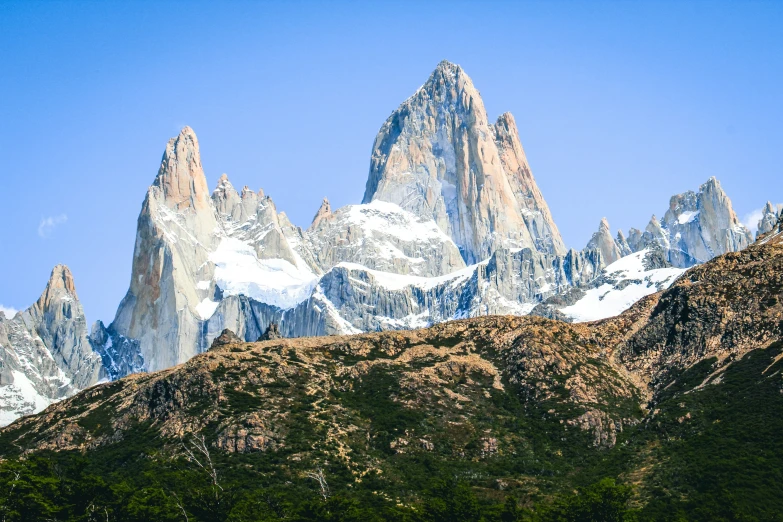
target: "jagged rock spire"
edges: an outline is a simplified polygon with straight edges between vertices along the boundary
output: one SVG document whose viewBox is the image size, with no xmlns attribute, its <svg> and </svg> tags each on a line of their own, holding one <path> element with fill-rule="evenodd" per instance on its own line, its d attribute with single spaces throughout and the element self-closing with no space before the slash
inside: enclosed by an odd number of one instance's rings
<svg viewBox="0 0 783 522">
<path fill-rule="evenodd" d="M 148 370 L 164 368 L 183 362 L 203 350 L 194 340 L 198 333 L 199 312 L 196 307 L 205 297 L 197 286 L 200 281 L 211 281 L 214 269 L 208 258 L 220 240 L 218 223 L 201 163 L 198 141 L 191 127 L 184 127 L 178 136 L 168 141 L 157 176 L 148 191 L 139 216 L 129 291 L 122 301 L 110 329 L 125 338 L 138 340 L 139 356 L 144 360 Z"/>
<path fill-rule="evenodd" d="M 53 269 L 44 291 L 38 300 L 36 304 L 42 311 L 48 309 L 56 301 L 60 301 L 64 298 L 74 300 L 78 299 L 72 274 L 70 270 L 66 265 L 58 264 Z"/>
<path fill-rule="evenodd" d="M 171 138 L 167 144 L 154 185 L 161 188 L 167 205 L 178 210 L 189 207 L 201 210 L 209 207 L 209 194 L 206 180 L 201 163 L 199 146 L 197 138 L 191 127 L 185 126 L 177 137 Z"/>
<path fill-rule="evenodd" d="M 528 247 L 555 254 L 565 254 L 563 242 L 532 176 L 512 116 L 502 115 L 496 125 L 489 124 L 481 96 L 462 67 L 442 60 L 422 87 L 394 111 L 381 128 L 374 143 L 370 169 L 363 203 L 379 200 L 393 203 L 423 218 L 433 219 L 459 246 L 467 263 L 487 258 L 498 247 Z"/>
<path fill-rule="evenodd" d="M 716 178 L 712 177 L 700 186 L 698 192 L 689 191 L 673 196 L 670 201 L 669 207 L 662 221 L 662 226 L 668 231 L 669 249 L 669 260 L 674 266 L 685 267 L 705 262 L 714 257 L 728 252 L 742 250 L 752 242 L 752 235 L 741 223 L 732 207 L 731 201 Z"/>
<path fill-rule="evenodd" d="M 778 219 L 778 215 L 779 213 L 775 205 L 768 201 L 763 209 L 762 218 L 758 221 L 756 237 L 758 237 L 770 231 L 776 226 Z"/>
<path fill-rule="evenodd" d="M 35 332 L 51 353 L 57 365 L 73 381 L 74 385 L 80 388 L 97 381 L 102 368 L 99 356 L 94 353 L 88 339 L 87 325 L 83 310 L 78 298 L 72 273 L 66 265 L 59 264 L 54 267 L 44 290 L 34 305 L 21 314 L 28 324 L 35 325 Z"/>
<path fill-rule="evenodd" d="M 258 208 L 259 199 L 258 195 L 246 186 L 243 187 L 241 194 L 236 190 L 229 180 L 228 176 L 224 173 L 220 178 L 217 186 L 213 192 L 211 197 L 214 205 L 219 215 L 235 223 L 242 223 L 248 220 L 252 216 L 256 215 Z"/>
<path fill-rule="evenodd" d="M 320 206 L 311 223 L 310 229 L 315 229 L 321 221 L 327 218 L 332 215 L 331 207 L 328 198 L 324 197 Z"/>
<path fill-rule="evenodd" d="M 606 265 L 613 263 L 622 257 L 622 252 L 619 246 L 612 237 L 608 220 L 604 217 L 600 222 L 598 231 L 594 233 L 587 245 L 586 249 L 600 252 L 602 256 L 603 260 Z"/>
<path fill-rule="evenodd" d="M 618 230 L 616 237 L 616 241 L 619 248 L 623 256 L 629 255 L 633 252 L 625 236 L 622 231 L 623 230 Z"/>
</svg>

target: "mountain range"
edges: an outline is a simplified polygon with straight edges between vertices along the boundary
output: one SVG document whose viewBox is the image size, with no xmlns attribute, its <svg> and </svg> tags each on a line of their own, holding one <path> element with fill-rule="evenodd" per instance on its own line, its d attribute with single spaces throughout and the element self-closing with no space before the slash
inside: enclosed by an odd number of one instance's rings
<svg viewBox="0 0 783 522">
<path fill-rule="evenodd" d="M 644 297 L 617 316 L 588 323 L 572 323 L 540 317 L 486 316 L 443 322 L 428 328 L 290 339 L 271 328 L 259 342 L 246 342 L 228 329 L 215 338 L 208 350 L 171 369 L 139 373 L 92 387 L 0 430 L 0 509 L 6 520 L 311 521 L 519 522 L 663 520 L 779 520 L 783 507 L 780 480 L 783 463 L 783 379 L 783 216 L 743 251 L 726 253 L 690 268 L 666 289 Z"/>
<path fill-rule="evenodd" d="M 104 380 L 116 380 L 131 374 L 169 369 L 207 351 L 220 333 L 229 328 L 241 341 L 257 341 L 272 324 L 287 338 L 338 335 L 428 327 L 446 321 L 492 315 L 536 315 L 568 322 L 599 320 L 618 315 L 644 297 L 668 288 L 691 268 L 726 253 L 743 251 L 755 240 L 748 229 L 741 224 L 718 180 L 712 177 L 697 189 L 673 196 L 660 221 L 654 214 L 645 228 L 613 233 L 604 218 L 584 249 L 567 249 L 529 166 L 513 116 L 507 112 L 491 123 L 478 91 L 462 67 L 443 60 L 424 84 L 391 114 L 375 137 L 363 203 L 334 209 L 325 198 L 307 230 L 293 225 L 262 190 L 236 189 L 224 173 L 210 193 L 195 132 L 187 126 L 166 144 L 159 170 L 145 196 L 138 219 L 129 289 L 109 326 L 97 321 L 89 331 L 69 269 L 56 266 L 41 298 L 27 310 L 0 321 L 0 426 Z M 768 203 L 758 227 L 759 235 L 775 230 L 782 211 Z"/>
</svg>

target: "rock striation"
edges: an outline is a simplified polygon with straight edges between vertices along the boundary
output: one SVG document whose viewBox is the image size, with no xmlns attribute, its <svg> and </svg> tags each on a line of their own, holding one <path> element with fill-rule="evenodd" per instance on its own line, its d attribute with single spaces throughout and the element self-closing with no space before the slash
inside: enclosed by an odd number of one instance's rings
<svg viewBox="0 0 783 522">
<path fill-rule="evenodd" d="M 392 203 L 422 218 L 433 220 L 459 246 L 466 263 L 471 264 L 487 258 L 498 248 L 533 248 L 553 255 L 564 255 L 566 249 L 546 203 L 536 184 L 519 140 L 516 124 L 510 114 L 503 114 L 494 125 L 489 122 L 480 94 L 462 68 L 443 60 L 419 90 L 392 113 L 380 130 L 375 140 L 363 204 L 379 200 Z"/>
</svg>

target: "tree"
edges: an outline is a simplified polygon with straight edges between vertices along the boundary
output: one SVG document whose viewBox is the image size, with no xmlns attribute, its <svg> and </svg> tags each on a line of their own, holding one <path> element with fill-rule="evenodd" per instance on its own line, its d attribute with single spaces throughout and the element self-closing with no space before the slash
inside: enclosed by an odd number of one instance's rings
<svg viewBox="0 0 783 522">
<path fill-rule="evenodd" d="M 614 479 L 606 478 L 586 488 L 575 495 L 566 497 L 555 503 L 553 507 L 543 512 L 537 519 L 543 522 L 620 522 L 635 519 L 635 512 L 628 508 L 628 504 L 633 492 L 632 487 L 616 484 Z"/>
</svg>

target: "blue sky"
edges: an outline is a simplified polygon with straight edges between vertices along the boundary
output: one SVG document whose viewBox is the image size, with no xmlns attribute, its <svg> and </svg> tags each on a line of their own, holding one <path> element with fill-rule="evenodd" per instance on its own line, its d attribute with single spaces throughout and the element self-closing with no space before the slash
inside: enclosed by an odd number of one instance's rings
<svg viewBox="0 0 783 522">
<path fill-rule="evenodd" d="M 770 200 L 783 202 L 780 153 L 783 148 L 783 2 L 431 2 L 423 5 L 413 2 L 22 2 L 0 1 L 0 171 L 3 198 L 0 207 L 0 304 L 24 309 L 38 297 L 55 263 L 69 264 L 89 320 L 110 321 L 128 286 L 137 217 L 147 187 L 153 181 L 166 141 L 187 124 L 196 130 L 210 187 L 224 171 L 236 186 L 262 187 L 298 226 L 307 226 L 325 195 L 336 206 L 361 202 L 374 136 L 388 115 L 423 83 L 441 58 L 461 64 L 479 87 L 491 120 L 507 110 L 514 113 L 532 169 L 569 247 L 582 248 L 604 215 L 615 229 L 645 226 L 652 213 L 663 214 L 672 194 L 696 188 L 710 176 L 718 176 L 742 217 Z"/>
</svg>

